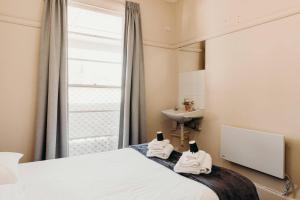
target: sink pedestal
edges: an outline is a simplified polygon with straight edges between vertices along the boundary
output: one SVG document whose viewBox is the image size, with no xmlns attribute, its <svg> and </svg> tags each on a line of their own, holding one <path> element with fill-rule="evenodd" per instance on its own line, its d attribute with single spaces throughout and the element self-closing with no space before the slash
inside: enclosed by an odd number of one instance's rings
<svg viewBox="0 0 300 200">
<path fill-rule="evenodd" d="M 162 111 L 162 114 L 169 118 L 177 123 L 176 126 L 175 133 L 171 134 L 172 137 L 176 137 L 180 139 L 180 147 L 183 148 L 185 140 L 189 141 L 189 135 L 185 135 L 185 133 L 189 133 L 191 131 L 186 131 L 184 130 L 185 126 L 192 130 L 199 131 L 200 131 L 200 124 L 202 117 L 203 119 L 203 114 L 204 110 L 202 109 L 197 110 L 189 112 L 183 110 L 179 110 L 170 109 Z"/>
<path fill-rule="evenodd" d="M 176 138 L 178 138 L 179 142 L 181 147 L 184 147 L 185 145 L 185 141 L 189 141 L 190 137 L 188 136 L 191 134 L 192 130 L 186 129 L 184 124 L 177 124 L 176 129 L 173 129 L 172 132 L 174 133 L 171 133 L 171 137 Z"/>
<path fill-rule="evenodd" d="M 184 143 L 184 124 L 182 124 L 184 123 L 180 124 L 180 143 L 182 147 Z"/>
<path fill-rule="evenodd" d="M 179 124 L 177 128 L 178 129 L 172 131 L 170 134 L 170 140 L 173 145 L 175 148 L 175 150 L 180 152 L 187 151 L 189 146 L 188 145 L 188 141 L 192 138 L 193 138 L 192 134 L 193 134 L 192 132 L 184 128 L 183 132 L 182 133 L 181 128 Z"/>
</svg>

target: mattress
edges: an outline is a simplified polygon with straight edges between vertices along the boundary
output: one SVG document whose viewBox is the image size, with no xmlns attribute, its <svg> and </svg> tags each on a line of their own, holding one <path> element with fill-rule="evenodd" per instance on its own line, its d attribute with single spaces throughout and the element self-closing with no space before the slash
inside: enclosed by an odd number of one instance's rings
<svg viewBox="0 0 300 200">
<path fill-rule="evenodd" d="M 211 189 L 204 185 L 184 177 L 145 157 L 135 150 L 128 148 L 114 151 L 68 158 L 21 164 L 20 169 L 20 179 L 15 189 L 18 193 L 17 200 L 23 200 L 135 200 L 218 200 L 218 196 Z"/>
</svg>

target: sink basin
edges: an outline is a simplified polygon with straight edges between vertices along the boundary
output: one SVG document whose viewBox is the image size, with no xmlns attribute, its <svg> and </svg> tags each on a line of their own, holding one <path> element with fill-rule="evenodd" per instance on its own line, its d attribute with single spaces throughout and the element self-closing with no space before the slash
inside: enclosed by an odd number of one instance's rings
<svg viewBox="0 0 300 200">
<path fill-rule="evenodd" d="M 183 111 L 185 110 L 179 110 L 170 109 L 162 111 L 163 114 L 169 118 L 176 121 L 181 124 L 192 120 L 192 119 L 199 118 L 203 117 L 204 111 L 205 110 L 201 109 L 189 112 Z"/>
</svg>

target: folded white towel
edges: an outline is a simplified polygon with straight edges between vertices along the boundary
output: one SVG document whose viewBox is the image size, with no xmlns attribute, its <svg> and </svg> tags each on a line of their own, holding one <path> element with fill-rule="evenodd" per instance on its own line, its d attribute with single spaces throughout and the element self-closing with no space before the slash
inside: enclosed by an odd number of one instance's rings
<svg viewBox="0 0 300 200">
<path fill-rule="evenodd" d="M 193 153 L 189 151 L 185 152 L 183 152 L 183 156 L 182 154 L 180 161 L 181 166 L 186 167 L 191 167 L 196 166 L 194 167 L 200 166 L 206 156 L 206 152 L 202 151 L 198 151 L 197 153 Z"/>
<path fill-rule="evenodd" d="M 211 156 L 207 153 L 206 152 L 206 156 L 202 164 L 201 163 L 201 168 L 200 173 L 208 174 L 211 173 L 212 165 L 212 160 Z"/>
<path fill-rule="evenodd" d="M 167 159 L 170 155 L 174 149 L 174 148 L 171 144 L 167 144 L 162 150 L 158 150 L 148 149 L 147 154 L 148 157 L 156 157 L 164 159 Z"/>
<path fill-rule="evenodd" d="M 190 159 L 192 160 L 201 158 L 202 159 L 201 157 L 203 156 L 203 153 L 207 153 L 201 150 L 197 151 L 199 152 L 193 153 L 191 151 L 187 151 L 183 152 L 182 157 L 183 155 L 186 159 L 190 160 Z"/>
<path fill-rule="evenodd" d="M 148 145 L 148 149 L 151 149 L 155 150 L 153 149 L 159 150 L 163 150 L 170 142 L 170 141 L 166 139 L 162 141 L 157 141 L 157 139 L 153 139 Z"/>
<path fill-rule="evenodd" d="M 174 171 L 178 173 L 183 173 L 198 174 L 205 173 L 203 174 L 208 174 L 211 172 L 212 164 L 212 160 L 211 156 L 207 153 L 205 153 L 205 156 L 203 160 L 200 164 L 201 165 L 197 166 L 192 165 L 190 166 L 182 165 L 182 156 L 176 164 L 174 168 Z"/>
</svg>

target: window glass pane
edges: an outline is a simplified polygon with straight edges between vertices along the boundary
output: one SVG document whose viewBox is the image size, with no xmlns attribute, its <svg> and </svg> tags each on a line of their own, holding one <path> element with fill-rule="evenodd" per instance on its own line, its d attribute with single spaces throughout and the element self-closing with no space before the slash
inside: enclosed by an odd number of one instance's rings
<svg viewBox="0 0 300 200">
<path fill-rule="evenodd" d="M 96 137 L 115 136 L 115 134 L 114 133 L 118 131 L 119 127 L 119 111 L 111 111 L 109 112 L 87 112 L 83 113 L 79 112 L 71 112 L 69 117 L 70 125 L 70 139 L 75 139 L 92 137 Z"/>
<path fill-rule="evenodd" d="M 70 48 L 68 54 L 69 54 L 69 58 L 74 59 L 79 59 L 95 61 L 103 61 L 115 63 L 120 64 L 122 63 L 122 55 L 117 51 L 113 52 L 105 51 L 106 50 L 100 51 L 96 51 L 84 49 L 80 49 Z"/>
<path fill-rule="evenodd" d="M 121 78 L 122 70 L 120 66 L 120 62 L 119 64 L 104 62 L 106 61 L 100 62 L 89 61 L 79 60 L 74 60 L 70 59 L 69 62 L 69 83 L 72 84 L 87 84 L 91 85 L 120 86 L 121 84 Z"/>
<path fill-rule="evenodd" d="M 120 110 L 121 93 L 121 89 L 119 88 L 102 88 L 80 87 L 71 87 L 70 85 L 69 90 L 69 110 L 72 111 L 95 111 L 116 110 Z"/>
<path fill-rule="evenodd" d="M 103 137 L 93 137 L 82 139 L 73 139 L 69 141 L 69 154 L 70 156 L 74 156 L 91 153 L 108 151 L 115 150 L 118 148 L 118 136 L 105 136 Z"/>
<path fill-rule="evenodd" d="M 71 32 L 75 32 L 86 33 L 94 35 L 100 35 L 104 36 L 117 38 L 121 39 L 122 37 L 122 25 L 123 21 L 122 17 L 108 14 L 106 13 L 98 12 L 90 10 L 78 8 L 79 7 L 70 7 L 69 12 L 69 31 Z"/>
<path fill-rule="evenodd" d="M 68 56 L 72 58 L 92 59 L 95 60 L 109 60 L 117 62 L 121 62 L 122 58 L 122 47 L 121 40 L 113 40 L 109 39 L 92 37 L 83 35 L 74 35 L 69 37 L 69 49 Z"/>
</svg>

